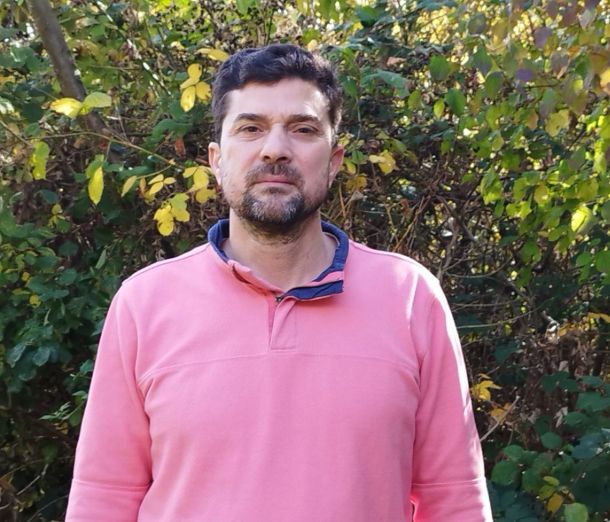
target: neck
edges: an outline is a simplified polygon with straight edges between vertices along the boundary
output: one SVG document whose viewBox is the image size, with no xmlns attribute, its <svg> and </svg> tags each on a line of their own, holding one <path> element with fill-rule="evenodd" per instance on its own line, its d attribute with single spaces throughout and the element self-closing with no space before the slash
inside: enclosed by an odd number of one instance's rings
<svg viewBox="0 0 610 522">
<path fill-rule="evenodd" d="M 252 270 L 254 274 L 284 291 L 300 286 L 311 281 L 331 264 L 336 247 L 335 241 L 322 232 L 320 216 L 317 212 L 295 230 L 283 235 L 273 235 L 256 233 L 250 225 L 231 212 L 229 225 L 230 235 L 222 246 L 227 256 Z"/>
</svg>

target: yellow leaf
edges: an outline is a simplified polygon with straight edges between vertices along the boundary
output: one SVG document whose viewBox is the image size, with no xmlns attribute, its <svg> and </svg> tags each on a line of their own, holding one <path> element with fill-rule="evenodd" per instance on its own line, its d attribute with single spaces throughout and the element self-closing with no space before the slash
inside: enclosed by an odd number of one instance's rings
<svg viewBox="0 0 610 522">
<path fill-rule="evenodd" d="M 166 236 L 171 234 L 174 228 L 174 219 L 172 213 L 172 206 L 168 203 L 164 203 L 155 213 L 153 217 L 157 222 L 157 228 L 161 235 Z"/>
<path fill-rule="evenodd" d="M 174 218 L 178 221 L 183 222 L 188 222 L 190 218 L 188 211 L 184 209 L 172 208 L 172 214 Z"/>
<path fill-rule="evenodd" d="M 209 99 L 211 95 L 211 90 L 210 86 L 206 83 L 201 81 L 202 82 L 197 83 L 195 87 L 196 89 L 196 95 L 201 101 L 205 101 Z"/>
<path fill-rule="evenodd" d="M 396 163 L 392 155 L 389 151 L 385 150 L 379 155 L 369 155 L 369 162 L 378 164 L 380 168 L 384 174 L 388 174 L 392 172 L 396 167 Z"/>
<path fill-rule="evenodd" d="M 212 190 L 208 188 L 203 188 L 198 190 L 195 194 L 195 198 L 198 203 L 204 203 L 210 199 L 214 198 L 216 194 L 215 191 Z"/>
<path fill-rule="evenodd" d="M 168 177 L 163 180 L 164 185 L 168 185 L 172 184 L 176 182 L 176 179 L 173 177 Z"/>
<path fill-rule="evenodd" d="M 196 93 L 196 89 L 193 85 L 185 89 L 182 93 L 180 101 L 180 104 L 183 110 L 186 112 L 190 111 L 193 107 L 195 103 Z"/>
<path fill-rule="evenodd" d="M 36 308 L 41 305 L 41 300 L 39 296 L 36 294 L 32 294 L 29 298 L 29 302 L 32 307 Z"/>
<path fill-rule="evenodd" d="M 156 221 L 164 221 L 171 220 L 173 219 L 171 215 L 171 205 L 170 205 L 166 203 L 157 209 L 153 217 Z"/>
<path fill-rule="evenodd" d="M 92 202 L 97 205 L 101 199 L 104 187 L 104 183 L 102 165 L 99 165 L 94 171 L 92 175 L 89 180 L 88 187 L 88 194 Z"/>
<path fill-rule="evenodd" d="M 229 58 L 229 55 L 225 52 L 219 49 L 202 48 L 196 52 L 206 55 L 212 59 L 223 62 Z"/>
<path fill-rule="evenodd" d="M 199 81 L 199 79 L 197 78 L 189 78 L 183 82 L 180 86 L 180 89 L 183 90 L 191 86 L 192 86 L 196 85 Z"/>
<path fill-rule="evenodd" d="M 26 282 L 30 279 L 31 275 L 26 271 L 24 271 L 21 276 L 21 280 L 24 282 Z"/>
<path fill-rule="evenodd" d="M 51 209 L 51 211 L 53 215 L 57 215 L 62 213 L 62 209 L 60 205 L 58 204 L 54 204 Z"/>
<path fill-rule="evenodd" d="M 148 192 L 149 195 L 152 196 L 159 192 L 164 186 L 164 183 L 161 181 L 153 184 Z"/>
<path fill-rule="evenodd" d="M 200 167 L 200 169 L 195 172 L 193 178 L 193 186 L 197 189 L 203 188 L 208 186 L 209 182 L 209 177 L 204 167 Z"/>
<path fill-rule="evenodd" d="M 572 231 L 577 233 L 583 229 L 589 220 L 592 214 L 591 210 L 585 206 L 581 206 L 576 209 L 573 213 L 571 217 L 570 228 L 571 226 Z"/>
<path fill-rule="evenodd" d="M 79 113 L 82 107 L 82 103 L 80 101 L 73 98 L 62 98 L 52 102 L 49 107 L 54 111 L 65 115 L 71 118 L 75 118 Z"/>
<path fill-rule="evenodd" d="M 160 234 L 164 236 L 168 236 L 172 233 L 174 228 L 174 224 L 173 220 L 169 221 L 157 222 L 157 228 Z"/>
<path fill-rule="evenodd" d="M 137 176 L 131 176 L 124 182 L 121 193 L 121 197 L 124 197 L 134 185 L 137 180 Z"/>
<path fill-rule="evenodd" d="M 591 312 L 587 314 L 587 317 L 591 319 L 601 319 L 608 323 L 610 323 L 610 315 L 602 313 L 595 313 Z"/>
<path fill-rule="evenodd" d="M 33 152 L 30 158 L 30 164 L 32 167 L 32 175 L 35 180 L 45 179 L 46 175 L 46 165 L 50 150 L 47 144 L 43 141 L 38 141 L 34 146 Z"/>
<path fill-rule="evenodd" d="M 195 166 L 193 167 L 189 167 L 184 170 L 183 175 L 184 178 L 188 178 L 192 176 L 199 168 L 202 168 L 199 166 Z"/>
<path fill-rule="evenodd" d="M 550 115 L 546 123 L 545 128 L 551 137 L 555 137 L 560 131 L 568 126 L 570 122 L 569 109 L 564 109 Z"/>
<path fill-rule="evenodd" d="M 510 403 L 505 403 L 504 406 L 498 406 L 492 409 L 490 413 L 491 416 L 496 422 L 501 423 L 505 421 L 507 413 L 510 409 Z"/>
<path fill-rule="evenodd" d="M 187 69 L 187 73 L 190 79 L 194 79 L 198 81 L 202 74 L 203 69 L 201 65 L 196 63 L 192 63 Z"/>
<path fill-rule="evenodd" d="M 353 175 L 354 174 L 356 173 L 356 167 L 354 163 L 350 160 L 346 158 L 344 158 L 344 164 L 346 169 L 348 173 Z"/>
<path fill-rule="evenodd" d="M 159 174 L 148 180 L 148 184 L 151 185 L 156 184 L 154 183 L 162 182 L 164 178 L 163 174 Z"/>
<path fill-rule="evenodd" d="M 476 400 L 491 401 L 491 394 L 490 389 L 500 389 L 501 387 L 497 385 L 491 380 L 484 380 L 476 384 L 471 387 L 471 394 Z"/>
<path fill-rule="evenodd" d="M 564 499 L 562 495 L 558 493 L 554 493 L 548 500 L 546 505 L 547 509 L 550 513 L 554 513 L 558 511 L 561 506 L 563 505 Z"/>
</svg>

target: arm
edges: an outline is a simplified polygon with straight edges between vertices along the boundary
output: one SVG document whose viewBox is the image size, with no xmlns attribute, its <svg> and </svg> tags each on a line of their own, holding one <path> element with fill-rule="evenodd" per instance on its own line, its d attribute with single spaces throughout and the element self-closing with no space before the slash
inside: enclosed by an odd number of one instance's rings
<svg viewBox="0 0 610 522">
<path fill-rule="evenodd" d="M 131 315 L 119 291 L 112 303 L 105 321 L 96 360 L 92 381 L 77 448 L 73 482 L 68 502 L 67 522 L 136 522 L 141 502 L 151 482 L 150 440 L 148 428 L 148 419 L 144 411 L 143 398 L 137 386 L 134 371 L 137 337 Z"/>
<path fill-rule="evenodd" d="M 413 479 L 411 499 L 415 506 L 414 522 L 492 522 L 492 516 L 486 487 L 481 449 L 473 415 L 464 361 L 456 328 L 446 300 L 439 287 L 426 311 L 428 315 L 416 323 L 424 327 L 417 331 L 416 342 L 422 355 L 420 369 L 420 399 L 416 419 L 416 433 L 413 456 Z"/>
</svg>

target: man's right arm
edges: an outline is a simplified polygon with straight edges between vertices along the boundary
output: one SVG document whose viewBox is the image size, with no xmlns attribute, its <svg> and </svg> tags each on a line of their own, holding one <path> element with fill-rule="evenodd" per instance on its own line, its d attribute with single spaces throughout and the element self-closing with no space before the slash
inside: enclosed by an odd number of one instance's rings
<svg viewBox="0 0 610 522">
<path fill-rule="evenodd" d="M 69 500 L 66 522 L 107 522 L 135 522 L 143 498 L 151 483 L 151 467 L 149 427 L 142 396 L 136 382 L 134 366 L 136 357 L 137 333 L 130 311 L 119 291 L 112 302 L 103 329 L 77 448 L 74 475 Z"/>
</svg>

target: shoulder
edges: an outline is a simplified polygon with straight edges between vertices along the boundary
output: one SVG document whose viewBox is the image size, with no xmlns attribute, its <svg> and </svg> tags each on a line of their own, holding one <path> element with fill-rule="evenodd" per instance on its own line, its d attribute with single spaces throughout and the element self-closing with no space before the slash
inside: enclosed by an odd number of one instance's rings
<svg viewBox="0 0 610 522">
<path fill-rule="evenodd" d="M 148 288 L 157 286 L 160 282 L 166 285 L 170 282 L 174 284 L 184 278 L 191 278 L 196 275 L 196 270 L 204 270 L 203 264 L 212 249 L 207 242 L 206 244 L 198 246 L 176 257 L 156 262 L 139 270 L 123 281 L 121 288 L 123 292 L 127 291 L 138 290 L 144 287 Z"/>
<path fill-rule="evenodd" d="M 405 255 L 384 251 L 374 249 L 360 243 L 350 241 L 350 261 L 359 269 L 366 270 L 371 276 L 382 279 L 389 276 L 395 279 L 416 281 L 435 291 L 440 291 L 440 285 L 438 279 L 425 267 L 415 260 Z"/>
</svg>

